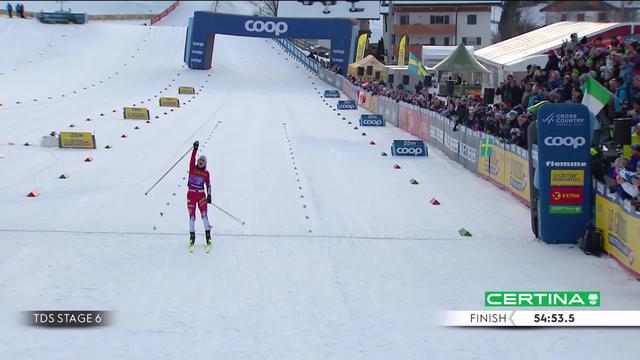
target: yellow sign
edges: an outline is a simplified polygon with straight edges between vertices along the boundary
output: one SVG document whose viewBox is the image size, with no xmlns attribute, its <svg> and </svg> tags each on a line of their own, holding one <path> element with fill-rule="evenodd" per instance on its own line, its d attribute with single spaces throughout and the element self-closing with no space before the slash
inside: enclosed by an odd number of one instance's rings
<svg viewBox="0 0 640 360">
<path fill-rule="evenodd" d="M 162 97 L 159 100 L 159 105 L 163 107 L 178 107 L 180 106 L 178 98 Z"/>
<path fill-rule="evenodd" d="M 124 107 L 124 118 L 126 119 L 130 119 L 149 120 L 150 118 L 149 110 L 147 108 L 129 107 Z"/>
<path fill-rule="evenodd" d="M 195 89 L 192 87 L 180 86 L 178 89 L 178 93 L 181 94 L 195 94 Z"/>
<path fill-rule="evenodd" d="M 359 36 L 357 46 L 356 54 L 355 58 L 355 62 L 361 61 L 364 57 L 365 48 L 367 39 L 367 33 L 364 33 Z"/>
<path fill-rule="evenodd" d="M 492 148 L 491 154 L 489 158 L 489 180 L 501 189 L 505 189 L 505 175 L 506 159 L 504 146 L 501 142 L 496 139 L 494 144 Z"/>
<path fill-rule="evenodd" d="M 59 135 L 59 148 L 73 148 L 92 149 L 96 149 L 96 144 L 94 135 L 88 132 L 61 132 Z"/>
<path fill-rule="evenodd" d="M 514 196 L 526 204 L 530 203 L 529 165 L 528 160 L 516 153 L 511 151 L 505 151 L 506 158 L 505 181 L 506 186 L 512 194 Z"/>
<path fill-rule="evenodd" d="M 616 203 L 606 198 L 599 194 L 596 194 L 596 227 L 603 231 L 603 235 L 604 249 L 623 266 L 636 275 L 636 277 L 640 277 L 640 260 L 635 258 L 640 254 L 640 217 L 635 217 L 627 213 Z"/>
<path fill-rule="evenodd" d="M 584 186 L 584 170 L 551 170 L 551 186 Z"/>
<path fill-rule="evenodd" d="M 401 39 L 399 45 L 397 66 L 399 67 L 403 67 L 405 66 L 405 62 L 406 42 L 406 35 L 404 35 Z"/>
</svg>

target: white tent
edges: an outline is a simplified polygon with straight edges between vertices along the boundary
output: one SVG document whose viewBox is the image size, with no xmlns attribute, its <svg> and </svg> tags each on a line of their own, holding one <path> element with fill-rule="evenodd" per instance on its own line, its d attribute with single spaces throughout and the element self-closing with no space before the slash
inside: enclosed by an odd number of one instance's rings
<svg viewBox="0 0 640 360">
<path fill-rule="evenodd" d="M 458 46 L 422 46 L 422 58 L 421 60 L 424 65 L 431 68 L 446 58 L 452 53 L 453 53 Z M 474 54 L 474 50 L 473 46 L 466 46 L 467 50 L 473 55 Z"/>
</svg>

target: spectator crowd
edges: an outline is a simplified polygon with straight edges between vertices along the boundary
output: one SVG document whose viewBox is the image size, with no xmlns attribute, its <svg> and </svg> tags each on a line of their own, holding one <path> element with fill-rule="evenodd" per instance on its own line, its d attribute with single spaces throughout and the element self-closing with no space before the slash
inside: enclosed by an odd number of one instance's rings
<svg viewBox="0 0 640 360">
<path fill-rule="evenodd" d="M 523 148 L 527 148 L 527 129 L 536 116 L 527 109 L 542 102 L 561 103 L 581 103 L 584 94 L 582 88 L 589 75 L 615 95 L 596 117 L 596 129 L 608 129 L 615 118 L 631 118 L 636 132 L 640 137 L 640 41 L 625 42 L 615 36 L 605 40 L 600 37 L 580 39 L 575 32 L 559 49 L 549 51 L 545 67 L 531 65 L 527 67 L 527 72 L 519 78 L 509 75 L 495 90 L 495 104 L 486 104 L 481 97 L 469 95 L 439 97 L 429 91 L 431 87 L 419 82 L 413 89 L 398 83 L 395 87 L 381 79 L 368 82 L 360 81 L 352 75 L 347 76 L 348 80 L 373 95 L 384 96 L 436 112 L 454 121 L 456 128 L 461 125 L 499 137 L 508 143 L 514 143 Z M 592 152 L 595 160 L 601 159 L 603 164 L 602 177 L 608 176 L 617 183 L 617 191 L 625 198 L 638 198 L 640 182 L 640 169 L 637 162 L 640 157 L 640 145 L 635 144 L 632 159 L 625 163 L 605 161 L 597 145 Z M 340 69 L 325 62 L 320 62 L 324 67 L 339 73 Z M 594 139 L 595 145 L 602 139 Z"/>
</svg>

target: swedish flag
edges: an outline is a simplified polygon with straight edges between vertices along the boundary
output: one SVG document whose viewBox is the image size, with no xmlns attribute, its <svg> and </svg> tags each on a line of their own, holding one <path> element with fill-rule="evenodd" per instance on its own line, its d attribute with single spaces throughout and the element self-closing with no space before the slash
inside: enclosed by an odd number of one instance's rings
<svg viewBox="0 0 640 360">
<path fill-rule="evenodd" d="M 492 152 L 492 148 L 494 144 L 494 142 L 493 138 L 483 138 L 481 142 L 481 157 L 491 157 Z"/>
<path fill-rule="evenodd" d="M 411 73 L 417 74 L 423 77 L 430 77 L 425 67 L 417 56 L 412 53 L 410 53 L 408 67 L 408 71 Z"/>
</svg>

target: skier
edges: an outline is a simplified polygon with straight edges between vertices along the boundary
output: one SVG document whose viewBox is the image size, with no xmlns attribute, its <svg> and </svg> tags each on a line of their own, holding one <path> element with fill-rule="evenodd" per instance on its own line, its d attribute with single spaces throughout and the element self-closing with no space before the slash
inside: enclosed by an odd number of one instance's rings
<svg viewBox="0 0 640 360">
<path fill-rule="evenodd" d="M 206 169 L 207 160 L 205 155 L 200 155 L 196 162 L 196 154 L 200 143 L 196 140 L 193 145 L 189 169 L 188 187 L 187 196 L 187 204 L 189 216 L 190 242 L 190 251 L 193 252 L 195 240 L 195 223 L 196 203 L 200 211 L 204 226 L 206 241 L 206 251 L 209 252 L 211 245 L 210 226 L 207 215 L 207 204 L 211 202 L 211 188 L 209 172 Z"/>
<path fill-rule="evenodd" d="M 13 6 L 9 3 L 7 3 L 6 8 L 7 12 L 9 17 L 12 18 L 13 10 Z"/>
</svg>

